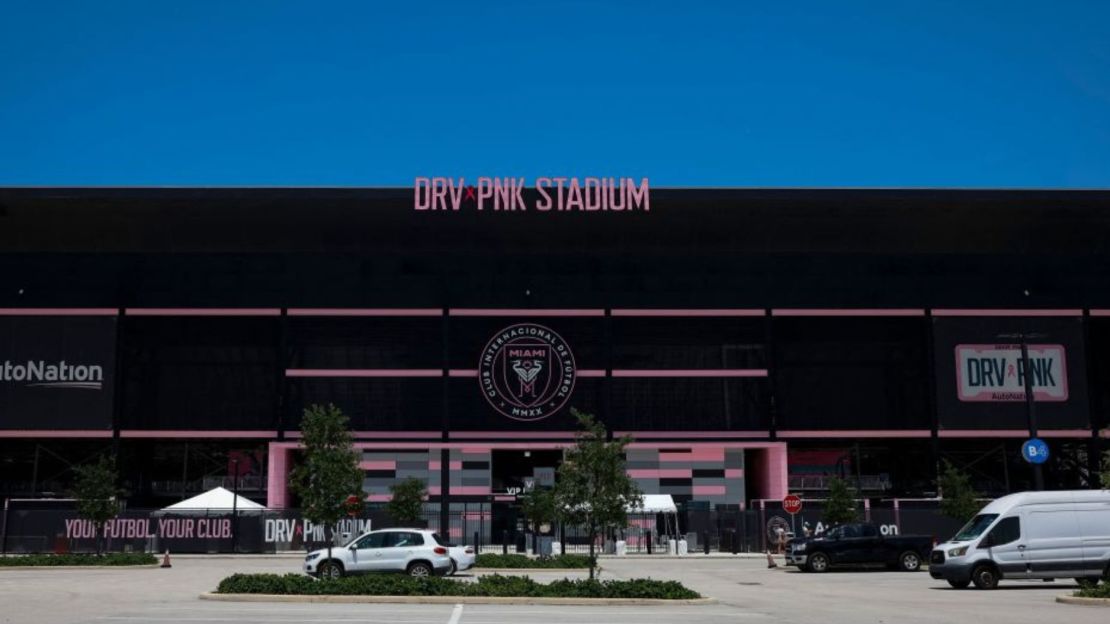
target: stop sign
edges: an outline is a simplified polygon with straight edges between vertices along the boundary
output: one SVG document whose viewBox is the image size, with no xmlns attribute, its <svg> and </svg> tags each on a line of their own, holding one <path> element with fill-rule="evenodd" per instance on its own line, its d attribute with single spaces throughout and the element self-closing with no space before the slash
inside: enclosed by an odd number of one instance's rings
<svg viewBox="0 0 1110 624">
<path fill-rule="evenodd" d="M 799 513 L 802 508 L 802 501 L 800 497 L 796 495 L 790 494 L 783 498 L 782 504 L 784 511 L 792 515 Z"/>
</svg>

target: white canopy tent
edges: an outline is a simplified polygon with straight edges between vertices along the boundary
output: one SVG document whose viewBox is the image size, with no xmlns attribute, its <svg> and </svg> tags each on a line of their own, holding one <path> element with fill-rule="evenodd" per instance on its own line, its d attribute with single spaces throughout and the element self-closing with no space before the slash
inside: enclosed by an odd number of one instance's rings
<svg viewBox="0 0 1110 624">
<path fill-rule="evenodd" d="M 638 507 L 628 506 L 628 513 L 677 513 L 677 507 L 671 495 L 667 494 L 644 494 L 642 497 L 642 505 Z"/>
<path fill-rule="evenodd" d="M 265 506 L 238 495 L 222 487 L 218 487 L 193 497 L 163 508 L 162 511 L 197 511 L 201 510 L 228 511 L 235 509 L 239 511 L 255 511 L 264 510 Z"/>
</svg>

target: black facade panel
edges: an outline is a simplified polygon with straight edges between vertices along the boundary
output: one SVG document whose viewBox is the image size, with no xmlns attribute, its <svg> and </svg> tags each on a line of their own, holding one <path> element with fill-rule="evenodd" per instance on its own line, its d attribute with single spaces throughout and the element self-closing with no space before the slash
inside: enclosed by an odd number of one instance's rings
<svg viewBox="0 0 1110 624">
<path fill-rule="evenodd" d="M 925 320 L 921 318 L 835 318 L 783 317 L 774 319 L 773 331 L 778 355 L 776 385 L 777 424 L 780 430 L 893 429 L 929 429 L 931 420 L 928 398 L 929 365 L 925 344 Z"/>
<path fill-rule="evenodd" d="M 183 317 L 125 317 L 122 325 L 124 350 L 124 406 L 121 427 L 125 429 L 210 430 L 273 430 L 276 425 L 276 383 L 279 367 L 277 344 L 279 320 L 271 317 L 234 318 Z"/>
<path fill-rule="evenodd" d="M 442 354 L 443 336 L 441 317 L 289 317 L 287 343 L 290 353 L 290 368 L 314 369 L 441 369 L 443 360 Z"/>
<path fill-rule="evenodd" d="M 341 409 L 350 419 L 350 427 L 357 431 L 441 431 L 442 378 L 304 378 L 288 380 L 290 410 L 286 423 L 287 430 L 299 429 L 302 411 L 311 405 L 332 403 Z"/>
<path fill-rule="evenodd" d="M 765 351 L 766 329 L 764 318 L 680 317 L 615 317 L 612 322 L 612 366 L 617 369 L 761 369 L 767 367 Z"/>
<path fill-rule="evenodd" d="M 612 378 L 612 411 L 604 420 L 611 429 L 626 431 L 695 431 L 699 430 L 766 431 L 770 426 L 768 414 L 769 392 L 767 380 L 759 378 L 687 378 L 670 377 L 666 378 Z"/>
</svg>

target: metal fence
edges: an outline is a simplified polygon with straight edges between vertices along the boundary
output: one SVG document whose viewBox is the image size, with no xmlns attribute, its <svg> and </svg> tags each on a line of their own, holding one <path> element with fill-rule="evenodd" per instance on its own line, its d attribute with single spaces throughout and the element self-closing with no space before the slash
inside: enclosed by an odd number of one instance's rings
<svg viewBox="0 0 1110 624">
<path fill-rule="evenodd" d="M 172 511 L 128 509 L 104 526 L 102 544 L 107 551 L 221 553 L 266 553 L 307 550 L 328 544 L 326 528 L 306 521 L 298 510 L 239 511 L 236 515 L 220 510 L 178 510 Z M 789 515 L 778 505 L 758 505 L 742 511 L 736 506 L 723 506 L 713 509 L 690 509 L 668 517 L 658 514 L 631 514 L 627 528 L 597 537 L 593 545 L 598 553 L 612 553 L 621 541 L 629 554 L 666 554 L 683 539 L 689 552 L 761 552 L 777 549 L 779 535 L 800 535 L 823 532 L 821 501 L 807 501 L 801 513 Z M 552 525 L 540 537 L 529 532 L 515 507 L 474 503 L 453 505 L 447 516 L 447 527 L 440 527 L 441 516 L 437 507 L 429 504 L 419 525 L 440 531 L 455 543 L 474 545 L 482 553 L 533 553 L 551 545 L 555 553 L 588 553 L 591 539 L 584 527 Z M 22 508 L 13 504 L 0 521 L 0 553 L 91 552 L 96 550 L 95 527 L 78 518 L 74 508 Z M 861 506 L 858 519 L 878 524 L 884 534 L 924 534 L 943 540 L 955 533 L 961 523 L 940 514 L 935 503 Z M 341 544 L 367 530 L 396 526 L 384 509 L 368 509 L 357 517 L 345 519 L 333 531 L 333 544 Z"/>
</svg>

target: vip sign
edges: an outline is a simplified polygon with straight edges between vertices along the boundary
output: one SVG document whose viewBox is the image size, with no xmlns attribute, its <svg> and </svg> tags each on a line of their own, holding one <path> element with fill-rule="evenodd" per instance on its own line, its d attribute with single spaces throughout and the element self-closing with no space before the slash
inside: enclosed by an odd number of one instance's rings
<svg viewBox="0 0 1110 624">
<path fill-rule="evenodd" d="M 958 397 L 960 401 L 977 402 L 1009 402 L 1025 400 L 1025 388 L 1024 365 L 1020 345 L 958 344 L 955 349 Z M 1060 402 L 1068 400 L 1068 387 L 1064 346 L 1058 345 L 1027 345 L 1034 397 L 1036 401 Z"/>
</svg>

